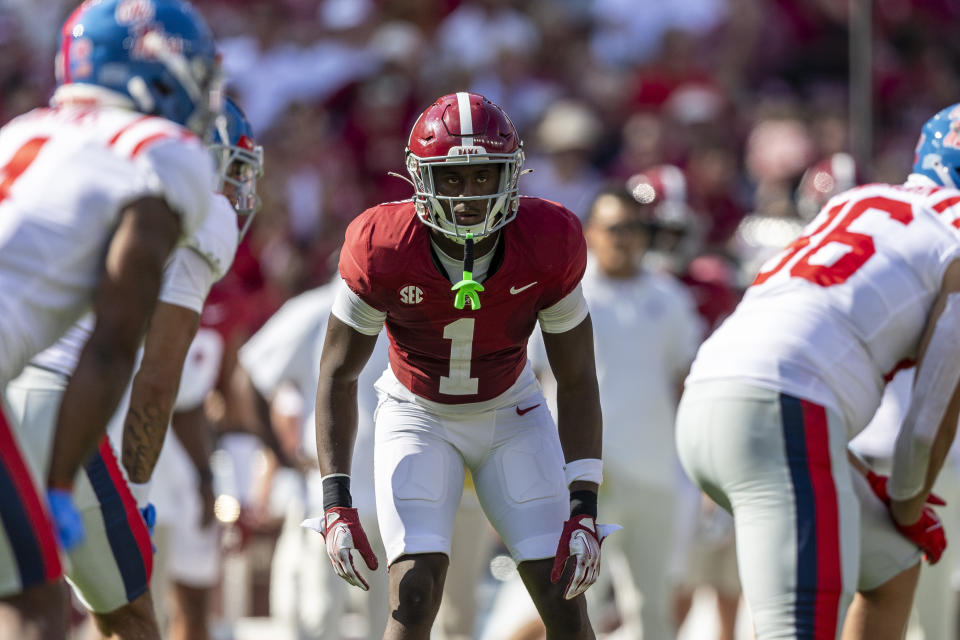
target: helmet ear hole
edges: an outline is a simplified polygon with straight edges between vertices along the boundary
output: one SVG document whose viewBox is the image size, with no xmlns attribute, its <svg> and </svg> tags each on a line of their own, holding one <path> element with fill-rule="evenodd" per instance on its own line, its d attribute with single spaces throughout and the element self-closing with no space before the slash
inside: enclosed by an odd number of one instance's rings
<svg viewBox="0 0 960 640">
<path fill-rule="evenodd" d="M 159 78 L 152 83 L 157 94 L 162 98 L 167 98 L 173 94 L 175 90 L 165 79 Z"/>
</svg>

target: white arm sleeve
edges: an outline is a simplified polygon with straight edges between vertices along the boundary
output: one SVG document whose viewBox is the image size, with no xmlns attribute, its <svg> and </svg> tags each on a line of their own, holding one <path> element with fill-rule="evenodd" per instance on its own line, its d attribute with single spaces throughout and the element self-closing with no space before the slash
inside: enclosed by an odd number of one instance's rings
<svg viewBox="0 0 960 640">
<path fill-rule="evenodd" d="M 888 489 L 890 497 L 897 500 L 906 500 L 915 496 L 923 489 L 926 479 L 932 446 L 954 391 L 960 379 L 960 293 L 952 293 L 947 296 L 946 304 L 936 323 L 921 364 L 918 368 L 910 402 L 895 445 L 893 467 Z"/>
<path fill-rule="evenodd" d="M 546 333 L 563 333 L 577 327 L 587 316 L 589 312 L 588 306 L 583 294 L 581 285 L 579 283 L 576 288 L 557 303 L 538 312 L 538 320 L 542 331 Z"/>
<path fill-rule="evenodd" d="M 291 381 L 306 398 L 315 389 L 317 373 L 315 363 L 318 356 L 316 351 L 324 333 L 333 298 L 332 285 L 326 285 L 290 299 L 248 341 L 240 350 L 238 356 L 239 362 L 249 375 L 256 389 L 266 398 L 270 398 L 284 380 Z"/>
<path fill-rule="evenodd" d="M 168 261 L 163 274 L 163 280 L 158 298 L 160 301 L 193 310 L 197 313 L 201 312 L 204 302 L 213 284 L 217 279 L 217 275 L 211 265 L 199 254 L 193 249 L 183 246 L 176 247 Z"/>
<path fill-rule="evenodd" d="M 332 310 L 332 314 L 349 326 L 363 334 L 372 336 L 378 335 L 386 319 L 387 314 L 376 309 L 365 302 L 356 294 L 341 280 L 339 284 L 337 293 Z"/>
<path fill-rule="evenodd" d="M 219 376 L 224 347 L 223 340 L 216 331 L 201 327 L 197 332 L 188 350 L 174 407 L 174 412 L 190 411 L 201 406 L 205 397 L 214 387 Z"/>
<path fill-rule="evenodd" d="M 222 195 L 213 193 L 207 215 L 200 226 L 185 240 L 184 244 L 200 254 L 211 266 L 218 280 L 222 278 L 230 268 L 236 252 L 239 238 L 236 213 L 229 201 Z"/>
<path fill-rule="evenodd" d="M 171 137 L 146 146 L 144 151 L 136 157 L 135 162 L 145 187 L 150 191 L 160 194 L 174 211 L 180 215 L 182 237 L 189 237 L 202 223 L 211 202 L 210 194 L 215 190 L 216 178 L 212 156 L 197 140 L 180 140 L 171 131 Z"/>
</svg>

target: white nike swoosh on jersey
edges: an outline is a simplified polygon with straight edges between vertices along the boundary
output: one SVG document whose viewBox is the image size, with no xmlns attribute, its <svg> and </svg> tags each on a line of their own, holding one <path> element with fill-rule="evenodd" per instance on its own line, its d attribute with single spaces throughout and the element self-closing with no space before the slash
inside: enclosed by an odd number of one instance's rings
<svg viewBox="0 0 960 640">
<path fill-rule="evenodd" d="M 537 284 L 539 282 L 535 281 L 522 287 L 518 288 L 512 286 L 510 289 L 510 294 L 515 295 Z"/>
</svg>

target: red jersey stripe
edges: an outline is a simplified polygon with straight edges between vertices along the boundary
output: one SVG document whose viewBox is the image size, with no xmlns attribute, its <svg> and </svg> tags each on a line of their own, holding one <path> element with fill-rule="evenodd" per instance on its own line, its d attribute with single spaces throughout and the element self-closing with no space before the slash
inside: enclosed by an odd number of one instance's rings
<svg viewBox="0 0 960 640">
<path fill-rule="evenodd" d="M 18 149 L 6 166 L 0 168 L 0 202 L 6 199 L 13 184 L 35 159 L 43 145 L 50 139 L 46 137 L 38 137 L 30 140 Z"/>
<path fill-rule="evenodd" d="M 960 202 L 960 196 L 955 196 L 946 199 L 940 202 L 933 206 L 933 208 L 937 213 L 941 213 L 948 208 Z"/>
<path fill-rule="evenodd" d="M 125 125 L 113 135 L 108 142 L 108 146 L 113 146 L 122 135 L 137 125 L 155 116 L 150 115 L 144 115 L 131 121 Z"/>
<path fill-rule="evenodd" d="M 153 134 L 145 138 L 135 145 L 131 153 L 131 158 L 134 158 L 154 143 L 167 139 L 173 139 L 188 140 L 194 137 L 192 133 L 182 131 L 177 134 L 173 134 L 169 132 L 162 132 Z"/>
</svg>

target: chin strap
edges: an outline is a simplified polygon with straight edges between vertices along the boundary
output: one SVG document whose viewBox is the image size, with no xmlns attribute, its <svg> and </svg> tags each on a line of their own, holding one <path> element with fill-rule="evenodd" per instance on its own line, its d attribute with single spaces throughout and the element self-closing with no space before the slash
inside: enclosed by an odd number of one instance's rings
<svg viewBox="0 0 960 640">
<path fill-rule="evenodd" d="M 463 309 L 468 299 L 473 310 L 479 309 L 481 305 L 479 299 L 478 293 L 483 291 L 484 287 L 478 282 L 474 280 L 472 274 L 474 258 L 473 254 L 474 242 L 472 233 L 467 233 L 464 245 L 463 279 L 459 282 L 452 286 L 451 290 L 456 291 L 454 306 L 458 309 Z"/>
</svg>

